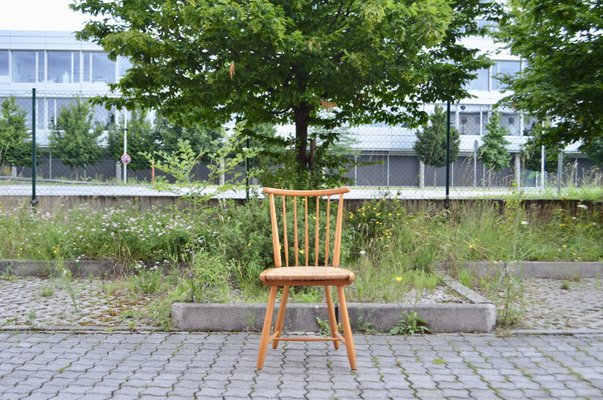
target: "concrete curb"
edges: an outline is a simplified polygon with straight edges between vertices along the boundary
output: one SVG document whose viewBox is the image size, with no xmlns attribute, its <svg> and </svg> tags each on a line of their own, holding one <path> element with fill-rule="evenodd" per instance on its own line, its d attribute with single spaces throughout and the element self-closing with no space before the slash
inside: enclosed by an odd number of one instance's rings
<svg viewBox="0 0 603 400">
<path fill-rule="evenodd" d="M 0 260 L 0 275 L 30 276 L 37 277 L 47 277 L 52 275 L 57 269 L 57 261 L 53 260 L 44 261 L 24 260 Z M 71 260 L 69 261 L 64 261 L 63 265 L 71 271 L 73 275 L 79 277 L 92 276 L 103 277 L 113 275 L 116 271 L 116 266 L 112 261 L 104 260 L 85 260 L 75 261 Z"/>
<path fill-rule="evenodd" d="M 461 263 L 460 267 L 468 269 L 480 276 L 491 275 L 501 270 L 506 266 L 508 272 L 521 277 L 559 279 L 588 278 L 603 277 L 603 262 L 563 262 L 557 261 L 551 262 L 529 261 L 515 261 L 506 263 L 501 261 L 492 262 L 482 261 Z"/>
<path fill-rule="evenodd" d="M 494 304 L 420 304 L 416 305 L 400 304 L 382 304 L 348 303 L 348 309 L 353 330 L 358 331 L 375 330 L 379 332 L 387 332 L 402 319 L 404 313 L 415 311 L 426 321 L 429 328 L 435 332 L 475 332 L 484 333 L 491 332 L 496 323 L 496 310 Z M 172 322 L 176 329 L 192 331 L 230 331 L 261 330 L 266 308 L 266 304 L 219 304 L 173 303 L 172 308 Z M 327 321 L 326 306 L 321 304 L 288 304 L 284 330 L 291 332 L 316 332 L 321 330 L 316 318 Z M 278 306 L 275 310 L 275 316 L 278 311 Z"/>
</svg>

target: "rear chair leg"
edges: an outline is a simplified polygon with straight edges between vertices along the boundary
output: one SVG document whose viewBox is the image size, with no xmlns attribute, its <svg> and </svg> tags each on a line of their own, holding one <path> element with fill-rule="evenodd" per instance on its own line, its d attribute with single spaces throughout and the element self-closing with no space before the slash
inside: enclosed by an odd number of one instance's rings
<svg viewBox="0 0 603 400">
<path fill-rule="evenodd" d="M 331 294 L 331 290 L 330 286 L 325 286 L 325 293 L 328 311 L 329 321 L 330 325 L 331 335 L 334 339 L 337 339 L 337 335 L 338 331 L 336 316 L 332 298 Z M 337 350 L 339 347 L 339 340 L 334 340 L 333 343 L 335 349 Z"/>
<path fill-rule="evenodd" d="M 289 292 L 289 286 L 284 286 L 279 307 L 279 310 L 275 327 L 275 339 L 280 338 L 281 334 L 284 324 L 285 313 Z M 275 350 L 278 346 L 280 341 L 273 340 L 272 347 Z"/>
</svg>

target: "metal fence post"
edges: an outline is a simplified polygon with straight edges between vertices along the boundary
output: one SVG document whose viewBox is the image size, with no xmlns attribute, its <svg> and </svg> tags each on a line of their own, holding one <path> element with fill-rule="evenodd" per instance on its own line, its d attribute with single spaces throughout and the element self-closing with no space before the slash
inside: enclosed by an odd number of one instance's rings
<svg viewBox="0 0 603 400">
<path fill-rule="evenodd" d="M 446 143 L 446 179 L 445 198 L 444 207 L 449 210 L 450 202 L 449 198 L 450 182 L 450 101 L 447 101 L 447 120 Z"/>
<path fill-rule="evenodd" d="M 32 210 L 35 211 L 38 203 L 36 192 L 36 177 L 37 173 L 36 168 L 37 163 L 36 156 L 37 156 L 36 151 L 36 88 L 32 88 L 32 148 L 31 152 L 32 164 L 32 197 L 31 202 Z"/>
</svg>

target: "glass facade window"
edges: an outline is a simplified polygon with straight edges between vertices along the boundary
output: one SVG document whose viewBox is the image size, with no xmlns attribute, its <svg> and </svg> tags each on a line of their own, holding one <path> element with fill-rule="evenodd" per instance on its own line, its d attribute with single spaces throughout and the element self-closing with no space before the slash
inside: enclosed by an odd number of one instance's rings
<svg viewBox="0 0 603 400">
<path fill-rule="evenodd" d="M 84 52 L 83 55 L 83 82 L 91 82 L 91 53 L 89 52 Z"/>
<path fill-rule="evenodd" d="M 12 51 L 12 81 L 18 83 L 36 83 L 36 51 Z"/>
<path fill-rule="evenodd" d="M 520 71 L 520 67 L 521 65 L 520 61 L 497 61 L 493 68 L 494 75 L 492 81 L 492 90 L 500 90 L 505 88 L 503 84 L 496 78 L 496 75 L 514 75 Z"/>
<path fill-rule="evenodd" d="M 459 115 L 459 127 L 458 127 L 460 135 L 480 135 L 480 111 L 470 110 L 466 111 L 461 111 Z"/>
<path fill-rule="evenodd" d="M 57 51 L 50 51 L 47 53 L 48 71 L 48 83 L 72 83 L 72 61 L 71 52 Z"/>
<path fill-rule="evenodd" d="M 516 113 L 501 113 L 501 125 L 509 131 L 509 135 L 518 136 L 520 135 L 520 115 Z"/>
<path fill-rule="evenodd" d="M 105 53 L 91 53 L 91 65 L 92 63 L 91 73 L 92 77 L 91 78 L 92 83 L 116 83 L 116 71 L 115 62 L 109 60 Z"/>
<path fill-rule="evenodd" d="M 81 75 L 80 56 L 80 52 L 73 52 L 73 82 L 78 84 L 81 80 Z"/>
<path fill-rule="evenodd" d="M 0 50 L 0 76 L 8 76 L 9 68 L 9 55 L 8 50 Z"/>
<path fill-rule="evenodd" d="M 481 69 L 476 72 L 477 74 L 476 78 L 468 83 L 466 87 L 468 90 L 472 90 L 489 91 L 489 86 L 488 82 L 489 80 L 489 69 Z"/>
<path fill-rule="evenodd" d="M 125 57 L 119 55 L 118 60 L 118 77 L 123 77 L 127 71 L 132 65 L 129 59 Z"/>
<path fill-rule="evenodd" d="M 37 78 L 38 82 L 44 82 L 45 80 L 46 65 L 45 58 L 45 52 L 43 51 L 37 51 Z"/>
</svg>

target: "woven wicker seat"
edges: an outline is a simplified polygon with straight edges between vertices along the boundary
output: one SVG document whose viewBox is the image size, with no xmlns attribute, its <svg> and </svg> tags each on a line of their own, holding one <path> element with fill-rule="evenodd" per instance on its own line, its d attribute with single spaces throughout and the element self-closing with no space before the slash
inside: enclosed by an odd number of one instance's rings
<svg viewBox="0 0 603 400">
<path fill-rule="evenodd" d="M 262 369 L 265 361 L 268 344 L 272 343 L 272 347 L 276 349 L 281 341 L 331 341 L 336 350 L 341 342 L 346 346 L 349 363 L 352 370 L 356 370 L 356 358 L 354 344 L 344 291 L 344 287 L 352 284 L 356 275 L 351 271 L 340 267 L 342 227 L 344 206 L 343 201 L 343 194 L 349 192 L 348 188 L 317 190 L 289 190 L 266 188 L 262 191 L 269 199 L 274 263 L 275 268 L 267 269 L 260 274 L 260 280 L 270 288 L 258 354 L 257 368 Z M 295 286 L 324 286 L 331 337 L 301 337 L 297 336 L 281 337 L 284 326 L 285 312 L 290 289 Z M 331 293 L 331 286 L 335 286 L 337 290 L 343 335 L 339 333 L 339 326 Z M 275 325 L 272 323 L 278 289 L 283 288 Z M 337 201 L 331 201 L 331 196 L 338 196 Z M 277 203 L 274 197 L 280 197 Z"/>
<path fill-rule="evenodd" d="M 302 266 L 298 267 L 291 267 L 267 269 L 260 274 L 260 280 L 267 285 L 281 285 L 290 281 L 307 281 L 314 282 L 318 286 L 323 286 L 326 284 L 322 281 L 327 281 L 331 284 L 337 283 L 344 285 L 349 285 L 355 280 L 355 274 L 351 271 L 338 267 L 327 267 Z"/>
</svg>

